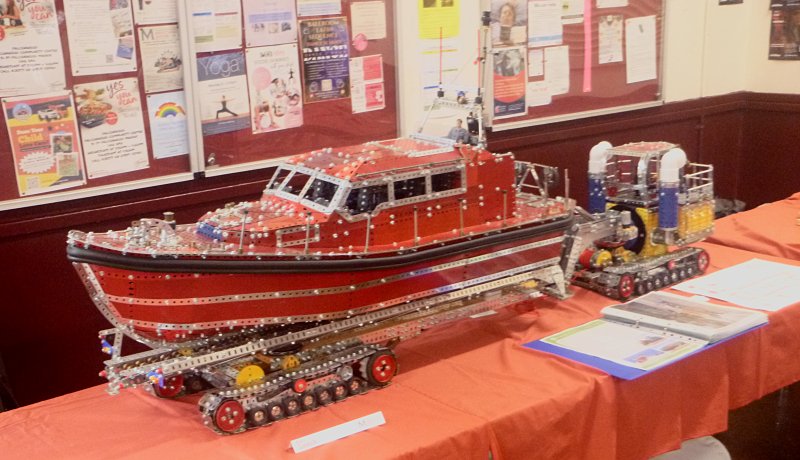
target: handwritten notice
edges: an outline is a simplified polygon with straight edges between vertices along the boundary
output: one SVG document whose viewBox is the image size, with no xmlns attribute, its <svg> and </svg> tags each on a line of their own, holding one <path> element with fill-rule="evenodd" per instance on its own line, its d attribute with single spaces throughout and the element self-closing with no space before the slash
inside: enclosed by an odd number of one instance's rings
<svg viewBox="0 0 800 460">
<path fill-rule="evenodd" d="M 558 95 L 568 93 L 570 88 L 570 75 L 569 46 L 565 45 L 545 48 L 545 79 L 551 95 Z"/>
<path fill-rule="evenodd" d="M 142 108 L 137 79 L 127 78 L 76 85 L 74 89 L 78 106 L 77 110 L 89 178 L 97 178 L 148 168 L 149 164 Z"/>
<path fill-rule="evenodd" d="M 71 91 L 62 92 L 26 97 L 3 98 L 2 104 L 8 130 L 16 177 L 20 196 L 27 196 L 60 190 L 85 184 L 86 182 Z"/>
<path fill-rule="evenodd" d="M 162 25 L 164 26 L 142 27 L 138 29 L 144 80 L 145 93 L 183 89 L 183 69 L 178 27 L 177 25 Z"/>
<path fill-rule="evenodd" d="M 657 65 L 656 58 L 656 16 L 645 16 L 625 20 L 625 39 L 627 84 L 656 79 L 657 75 L 656 70 Z"/>
<path fill-rule="evenodd" d="M 35 3 L 26 3 L 20 10 L 20 20 L 3 19 L 2 32 L 3 37 L 0 41 L 0 79 L 3 83 L 0 91 L 3 95 L 10 96 L 49 92 L 65 89 L 66 84 L 61 39 L 58 28 L 55 6 L 53 0 L 42 0 Z"/>
<path fill-rule="evenodd" d="M 136 45 L 133 33 L 133 20 L 131 7 L 128 1 L 64 0 L 72 71 L 73 75 L 78 76 L 136 71 Z"/>
<path fill-rule="evenodd" d="M 347 21 L 345 17 L 330 18 L 307 20 L 300 21 L 300 29 L 304 79 L 304 102 L 309 103 L 350 97 L 349 66 L 349 46 Z"/>
<path fill-rule="evenodd" d="M 265 47 L 246 49 L 249 90 L 249 95 L 253 111 L 251 121 L 252 130 L 253 134 L 303 126 L 303 101 L 300 93 L 298 49 L 296 44 L 286 44 Z"/>
<path fill-rule="evenodd" d="M 188 127 L 187 121 L 185 96 L 183 91 L 157 94 L 147 96 L 147 103 L 150 132 L 154 159 L 160 159 L 189 153 Z"/>
</svg>

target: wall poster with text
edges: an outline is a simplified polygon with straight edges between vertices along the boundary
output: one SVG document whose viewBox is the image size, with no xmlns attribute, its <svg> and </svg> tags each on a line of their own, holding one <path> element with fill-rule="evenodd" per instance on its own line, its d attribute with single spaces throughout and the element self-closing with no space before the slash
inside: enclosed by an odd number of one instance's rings
<svg viewBox="0 0 800 460">
<path fill-rule="evenodd" d="M 298 52 L 296 44 L 279 45 L 246 49 L 250 101 L 252 108 L 251 126 L 253 134 L 303 126 L 303 104 L 300 92 Z"/>
<path fill-rule="evenodd" d="M 61 190 L 86 184 L 86 180 L 78 130 L 73 105 L 72 93 L 67 90 L 56 93 L 9 98 L 3 98 L 2 104 L 7 126 L 15 168 L 15 172 L 20 196 L 27 196 Z"/>
<path fill-rule="evenodd" d="M 37 2 L 25 2 L 17 6 L 20 19 L 12 19 L 10 14 L 2 14 L 0 21 L 0 82 L 0 92 L 4 97 L 64 90 L 66 86 L 65 71 L 63 59 L 61 38 L 59 32 L 54 0 L 41 0 Z"/>
<path fill-rule="evenodd" d="M 244 52 L 237 51 L 197 58 L 198 85 L 203 136 L 246 129 L 250 124 L 249 120 L 250 108 L 248 100 Z"/>
<path fill-rule="evenodd" d="M 493 84 L 494 96 L 493 107 L 495 119 L 527 114 L 526 99 L 526 84 L 527 80 L 525 58 L 526 53 L 524 47 L 500 48 L 493 55 Z"/>
<path fill-rule="evenodd" d="M 138 82 L 135 78 L 126 78 L 75 85 L 74 89 L 76 98 L 78 119 L 89 178 L 97 178 L 149 168 L 149 163 L 142 108 Z"/>
<path fill-rule="evenodd" d="M 300 21 L 300 31 L 303 67 L 304 87 L 303 96 L 306 103 L 350 97 L 349 60 L 349 44 L 347 22 L 345 17 L 326 18 Z"/>
</svg>

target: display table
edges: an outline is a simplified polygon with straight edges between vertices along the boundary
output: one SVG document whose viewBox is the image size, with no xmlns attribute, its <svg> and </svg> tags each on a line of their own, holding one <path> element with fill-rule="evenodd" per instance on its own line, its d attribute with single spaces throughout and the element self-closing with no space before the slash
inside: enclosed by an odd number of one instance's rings
<svg viewBox="0 0 800 460">
<path fill-rule="evenodd" d="M 74 458 L 205 458 L 212 455 L 222 458 L 486 458 L 490 450 L 496 459 L 547 458 L 642 459 L 677 448 L 683 440 L 720 432 L 727 429 L 728 412 L 800 379 L 800 303 L 769 315 L 770 324 L 632 381 L 618 380 L 590 367 L 549 354 L 523 348 L 521 344 L 588 321 L 614 301 L 575 287 L 575 295 L 565 301 L 543 298 L 503 310 L 497 315 L 440 326 L 396 347 L 400 371 L 390 386 L 266 427 L 233 436 L 219 436 L 202 426 L 194 398 L 176 401 L 160 400 L 140 390 L 128 390 L 112 398 L 99 386 L 0 414 L 0 447 L 2 459 Z M 289 440 L 381 410 L 387 420 L 385 425 L 300 454 L 289 451 Z M 800 263 L 703 242 L 711 257 L 711 272 L 756 257 L 796 264 Z"/>
<path fill-rule="evenodd" d="M 714 232 L 706 241 L 713 243 L 747 250 L 763 254 L 773 255 L 795 260 L 800 260 L 800 226 L 797 221 L 800 217 L 800 191 L 785 199 L 771 203 L 765 204 L 753 209 L 731 215 L 716 221 Z"/>
</svg>

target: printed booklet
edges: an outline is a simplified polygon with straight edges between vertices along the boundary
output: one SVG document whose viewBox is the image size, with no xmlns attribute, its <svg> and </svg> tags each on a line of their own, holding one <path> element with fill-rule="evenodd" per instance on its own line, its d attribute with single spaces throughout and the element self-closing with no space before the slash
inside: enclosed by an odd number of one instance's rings
<svg viewBox="0 0 800 460">
<path fill-rule="evenodd" d="M 766 323 L 767 317 L 766 313 L 739 308 L 723 306 L 664 292 L 653 292 L 623 304 L 609 306 L 602 310 L 604 317 L 566 330 L 525 345 L 526 347 L 561 355 L 599 368 L 621 378 L 632 379 L 701 350 L 708 345 L 731 337 Z"/>
</svg>

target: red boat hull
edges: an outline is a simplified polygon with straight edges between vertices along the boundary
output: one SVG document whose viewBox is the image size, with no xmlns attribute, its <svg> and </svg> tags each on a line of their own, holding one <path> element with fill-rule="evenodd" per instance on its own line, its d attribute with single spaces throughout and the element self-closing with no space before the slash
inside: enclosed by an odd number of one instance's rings
<svg viewBox="0 0 800 460">
<path fill-rule="evenodd" d="M 132 328 L 134 332 L 146 338 L 178 342 L 196 339 L 201 336 L 251 326 L 328 320 L 382 308 L 522 273 L 546 264 L 555 265 L 560 254 L 564 230 L 559 229 L 504 243 L 398 266 L 358 271 L 333 271 L 289 273 L 175 273 L 116 268 L 95 263 L 78 264 L 93 278 L 95 290 L 102 292 L 105 306 L 115 323 Z"/>
</svg>

